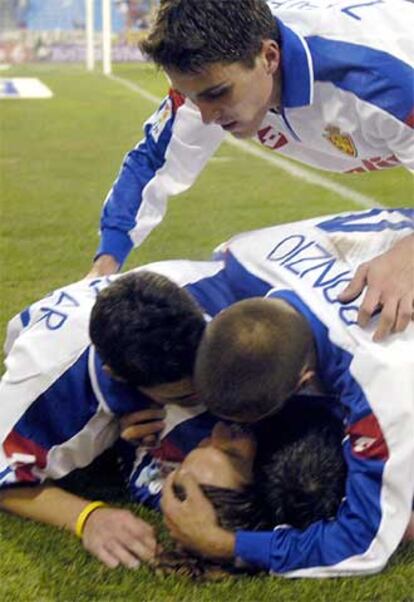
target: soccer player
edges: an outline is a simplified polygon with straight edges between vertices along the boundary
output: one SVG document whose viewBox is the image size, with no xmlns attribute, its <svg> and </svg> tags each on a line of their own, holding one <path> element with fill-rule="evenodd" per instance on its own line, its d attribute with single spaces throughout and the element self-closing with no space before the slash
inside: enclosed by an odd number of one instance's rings
<svg viewBox="0 0 414 602">
<path fill-rule="evenodd" d="M 278 574 L 307 577 L 338 576 L 375 573 L 383 568 L 401 540 L 410 522 L 414 493 L 414 326 L 379 345 L 372 342 L 369 331 L 361 330 L 357 324 L 358 303 L 346 307 L 337 301 L 336 289 L 351 279 L 358 262 L 385 250 L 414 226 L 413 210 L 373 211 L 326 217 L 262 230 L 237 237 L 226 246 L 226 275 L 239 298 L 257 295 L 254 299 L 244 300 L 223 311 L 208 325 L 199 348 L 195 376 L 197 390 L 208 409 L 219 416 L 243 422 L 253 422 L 280 410 L 290 395 L 309 382 L 336 396 L 346 414 L 347 438 L 343 448 L 348 470 L 345 498 L 334 520 L 327 523 L 316 522 L 302 532 L 289 528 L 260 533 L 231 532 L 218 529 L 209 505 L 189 478 L 184 479 L 188 494 L 184 503 L 167 496 L 163 509 L 174 536 L 187 546 L 203 554 L 228 558 L 237 557 Z M 194 517 L 204 515 L 203 529 Z"/>
<path fill-rule="evenodd" d="M 223 529 L 252 531 L 272 529 L 277 525 L 290 525 L 301 530 L 316 520 L 328 520 L 334 517 L 344 494 L 346 470 L 342 452 L 343 426 L 342 421 L 332 413 L 332 401 L 329 397 L 295 396 L 278 416 L 266 419 L 254 429 L 239 429 L 236 424 L 229 425 L 222 422 L 216 424 L 210 436 L 186 456 L 179 470 L 192 475 L 215 509 L 219 527 Z M 173 554 L 162 554 L 157 562 L 168 571 L 178 570 L 181 574 L 186 568 L 191 576 L 207 575 L 218 566 L 175 550 Z M 182 499 L 185 492 L 178 490 L 174 494 Z M 228 563 L 224 567 L 232 572 L 235 566 Z"/>
<path fill-rule="evenodd" d="M 101 220 L 101 241 L 91 275 L 109 274 L 117 270 L 133 246 L 140 244 L 165 213 L 167 198 L 189 188 L 228 132 L 238 138 L 253 137 L 275 151 L 316 167 L 343 173 L 372 172 L 400 165 L 414 169 L 413 111 L 414 107 L 412 22 L 414 18 L 412 3 L 401 0 L 318 2 L 277 2 L 261 0 L 162 0 L 152 31 L 141 47 L 166 72 L 173 87 L 158 110 L 145 124 L 145 137 L 126 157 L 118 177 L 105 202 Z M 359 323 L 364 326 L 379 306 L 382 311 L 375 335 L 379 340 L 392 331 L 400 332 L 409 324 L 414 305 L 414 238 L 412 234 L 384 254 L 363 264 L 342 296 L 342 300 L 352 300 L 368 285 L 366 296 L 359 309 Z"/>
<path fill-rule="evenodd" d="M 63 490 L 54 482 L 78 468 L 85 467 L 118 439 L 121 415 L 139 411 L 138 437 L 144 441 L 166 427 L 164 404 L 178 404 L 179 409 L 196 403 L 191 380 L 196 349 L 205 325 L 206 314 L 212 316 L 234 300 L 223 284 L 221 277 L 222 263 L 174 261 L 147 266 L 153 271 L 137 270 L 125 276 L 81 281 L 58 290 L 23 311 L 10 322 L 6 344 L 6 370 L 0 384 L 0 508 L 21 516 L 67 529 L 81 537 L 84 547 L 111 568 L 119 564 L 136 567 L 140 560 L 151 560 L 155 555 L 156 541 L 152 527 L 126 510 L 106 507 Z"/>
</svg>

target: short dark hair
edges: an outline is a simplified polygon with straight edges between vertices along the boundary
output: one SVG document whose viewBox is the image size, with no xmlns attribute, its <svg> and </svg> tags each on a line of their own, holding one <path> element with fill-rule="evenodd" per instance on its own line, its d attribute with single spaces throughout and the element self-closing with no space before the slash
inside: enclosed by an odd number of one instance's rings
<svg viewBox="0 0 414 602">
<path fill-rule="evenodd" d="M 295 528 L 302 529 L 319 520 L 329 520 L 335 516 L 345 494 L 346 466 L 342 450 L 344 427 L 341 419 L 333 414 L 328 404 L 334 402 L 332 398 L 321 399 L 310 396 L 293 396 L 280 413 L 255 425 L 258 447 L 254 467 L 254 483 L 243 490 L 235 490 L 203 485 L 199 486 L 215 508 L 219 525 L 232 532 L 239 529 L 251 531 L 270 530 L 278 525 L 287 524 Z M 242 572 L 229 563 L 217 563 L 184 551 L 173 551 L 161 556 L 159 562 L 160 572 L 184 574 L 197 579 L 217 578 L 229 573 Z M 179 498 L 185 499 L 185 493 L 180 491 Z M 247 567 L 241 570 L 246 573 Z"/>
<path fill-rule="evenodd" d="M 201 71 L 206 65 L 217 62 L 227 63 L 242 62 L 249 67 L 253 67 L 255 59 L 261 50 L 263 39 L 278 39 L 278 32 L 276 22 L 265 0 L 161 0 L 154 25 L 145 40 L 140 45 L 142 51 L 161 67 L 187 73 L 196 73 Z"/>
<path fill-rule="evenodd" d="M 203 492 L 212 504 L 216 511 L 219 525 L 224 529 L 235 531 L 236 530 L 252 530 L 256 531 L 263 530 L 269 527 L 269 523 L 266 520 L 259 495 L 255 486 L 251 485 L 241 490 L 237 490 L 209 485 L 199 485 Z"/>
<path fill-rule="evenodd" d="M 104 363 L 108 365 L 117 376 L 121 377 L 132 385 L 146 387 L 173 382 L 192 375 L 194 366 L 196 351 L 205 327 L 205 320 L 201 309 L 187 291 L 160 274 L 140 270 L 120 277 L 99 293 L 91 314 L 90 325 L 90 337 Z"/>
<path fill-rule="evenodd" d="M 315 521 L 334 517 L 345 494 L 346 468 L 342 447 L 344 428 L 342 420 L 335 416 L 325 403 L 310 396 L 296 396 L 289 400 L 285 407 L 276 415 L 257 424 L 258 449 L 255 461 L 254 472 L 258 496 L 263 500 L 263 510 L 268 521 L 274 526 L 278 524 L 288 524 L 302 530 Z"/>
<path fill-rule="evenodd" d="M 313 522 L 334 518 L 345 494 L 346 468 L 342 447 L 344 428 L 342 420 L 334 414 L 327 403 L 335 403 L 333 398 L 321 399 L 317 397 L 297 395 L 291 398 L 283 410 L 275 416 L 265 419 L 255 426 L 257 449 L 253 473 L 255 482 L 241 491 L 202 485 L 202 490 L 216 509 L 218 521 L 223 528 L 234 531 L 238 529 L 253 530 L 273 529 L 277 524 L 288 524 L 299 529 L 305 529 Z"/>
<path fill-rule="evenodd" d="M 273 300 L 254 298 L 239 302 L 221 312 L 208 326 L 198 349 L 195 370 L 195 384 L 201 399 L 212 413 L 229 419 L 253 421 L 280 409 L 288 397 L 294 393 L 307 358 L 313 344 L 313 337 L 311 329 L 303 316 L 286 305 L 281 307 Z"/>
</svg>

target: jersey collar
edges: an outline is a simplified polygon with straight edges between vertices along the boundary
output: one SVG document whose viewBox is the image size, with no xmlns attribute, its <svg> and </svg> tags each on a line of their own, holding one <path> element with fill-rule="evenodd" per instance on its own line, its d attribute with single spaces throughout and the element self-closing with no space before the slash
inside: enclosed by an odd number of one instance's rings
<svg viewBox="0 0 414 602">
<path fill-rule="evenodd" d="M 280 34 L 281 60 L 282 90 L 282 108 L 287 109 L 310 105 L 313 101 L 313 87 L 314 81 L 312 60 L 309 48 L 304 38 L 285 25 L 280 19 L 276 19 Z"/>
</svg>

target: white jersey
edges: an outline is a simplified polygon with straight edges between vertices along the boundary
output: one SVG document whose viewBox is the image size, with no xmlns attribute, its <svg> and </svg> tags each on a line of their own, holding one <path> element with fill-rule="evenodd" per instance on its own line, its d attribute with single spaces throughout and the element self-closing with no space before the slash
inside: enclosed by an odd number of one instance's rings
<svg viewBox="0 0 414 602">
<path fill-rule="evenodd" d="M 98 292 L 119 276 L 81 281 L 57 290 L 18 314 L 9 324 L 6 342 L 6 371 L 0 383 L 0 488 L 18 484 L 40 483 L 47 479 L 60 479 L 75 469 L 86 466 L 106 449 L 113 445 L 119 434 L 119 417 L 124 414 L 148 407 L 150 400 L 134 388 L 109 377 L 102 368 L 102 362 L 89 340 L 89 317 Z M 146 265 L 142 268 L 162 273 L 187 290 L 204 310 L 207 316 L 212 316 L 235 300 L 222 279 L 223 265 L 221 261 L 209 262 L 172 261 Z M 165 436 L 190 416 L 206 411 L 201 406 L 186 414 L 179 408 L 169 405 Z M 173 442 L 179 437 L 175 432 Z"/>
<path fill-rule="evenodd" d="M 387 250 L 400 238 L 414 232 L 414 210 L 401 210 L 378 210 L 324 217 L 260 230 L 236 237 L 221 249 L 226 258 L 226 275 L 239 299 L 260 295 L 284 299 L 307 318 L 315 339 L 319 375 L 328 392 L 337 396 L 346 410 L 347 437 L 344 443 L 344 454 L 348 467 L 346 495 L 334 521 L 320 521 L 301 531 L 283 526 L 270 533 L 237 533 L 236 552 L 242 559 L 286 576 L 317 577 L 373 573 L 382 569 L 401 540 L 410 518 L 414 493 L 414 323 L 403 333 L 391 336 L 383 343 L 374 343 L 371 338 L 376 325 L 375 318 L 367 329 L 358 328 L 356 320 L 361 298 L 348 305 L 341 304 L 336 297 L 350 280 L 359 264 Z"/>
<path fill-rule="evenodd" d="M 403 0 L 390 0 L 323 2 L 300 0 L 268 1 L 280 30 L 282 90 L 280 112 L 268 111 L 257 132 L 257 141 L 275 151 L 316 167 L 337 172 L 356 173 L 375 171 L 401 165 L 414 170 L 414 37 L 411 32 L 414 19 L 414 4 Z M 176 92 L 172 91 L 145 125 L 145 137 L 126 157 L 118 177 L 105 202 L 101 220 L 101 243 L 97 254 L 110 253 L 122 264 L 132 247 L 139 245 L 164 216 L 168 197 L 182 192 L 191 186 L 210 158 L 224 139 L 224 132 L 220 126 L 213 124 L 205 125 L 197 108 Z"/>
</svg>

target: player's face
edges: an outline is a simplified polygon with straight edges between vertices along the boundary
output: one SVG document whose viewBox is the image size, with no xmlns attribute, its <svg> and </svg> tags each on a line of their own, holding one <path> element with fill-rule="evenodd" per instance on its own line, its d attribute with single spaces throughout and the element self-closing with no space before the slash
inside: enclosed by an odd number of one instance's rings
<svg viewBox="0 0 414 602">
<path fill-rule="evenodd" d="M 187 377 L 175 382 L 162 384 L 150 387 L 140 387 L 141 391 L 157 403 L 163 405 L 173 403 L 185 407 L 190 407 L 199 404 L 199 400 L 194 388 L 194 386 L 191 378 Z"/>
<path fill-rule="evenodd" d="M 201 442 L 199 447 L 190 452 L 183 461 L 182 467 L 192 474 L 199 484 L 239 490 L 244 488 L 253 481 L 253 463 L 256 451 L 256 443 L 253 434 L 229 426 L 219 421 L 212 431 L 211 437 Z"/>
<path fill-rule="evenodd" d="M 279 104 L 279 50 L 277 44 L 272 40 L 265 40 L 261 52 L 256 59 L 254 67 L 250 68 L 240 62 L 228 63 L 213 63 L 204 68 L 201 73 L 188 73 L 184 74 L 175 70 L 166 71 L 173 87 L 196 105 L 200 111 L 204 123 L 208 124 L 212 123 L 218 125 L 239 139 L 254 136 L 263 120 L 267 111 Z"/>
</svg>

